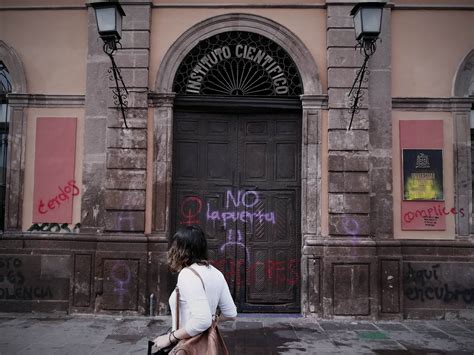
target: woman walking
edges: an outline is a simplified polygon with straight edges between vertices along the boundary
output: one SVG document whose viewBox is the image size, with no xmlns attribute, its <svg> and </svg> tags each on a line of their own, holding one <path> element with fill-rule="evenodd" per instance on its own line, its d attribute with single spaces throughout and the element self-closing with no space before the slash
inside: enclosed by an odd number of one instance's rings
<svg viewBox="0 0 474 355">
<path fill-rule="evenodd" d="M 174 290 L 169 299 L 172 316 L 172 331 L 158 337 L 154 340 L 153 352 L 168 347 L 182 340 L 197 336 L 210 328 L 215 318 L 218 306 L 222 315 L 219 320 L 232 319 L 237 316 L 236 307 L 223 274 L 209 263 L 207 253 L 207 242 L 203 230 L 198 226 L 187 226 L 178 230 L 172 238 L 168 255 L 168 264 L 171 271 L 179 272 L 177 284 L 177 289 Z M 179 294 L 179 305 L 176 304 L 178 290 Z"/>
</svg>

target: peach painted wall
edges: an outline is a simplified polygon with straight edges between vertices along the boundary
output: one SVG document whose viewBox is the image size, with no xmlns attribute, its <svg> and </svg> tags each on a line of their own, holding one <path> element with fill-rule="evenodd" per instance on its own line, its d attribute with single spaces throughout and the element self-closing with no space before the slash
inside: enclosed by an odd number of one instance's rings
<svg viewBox="0 0 474 355">
<path fill-rule="evenodd" d="M 156 80 L 156 76 L 161 62 L 169 47 L 187 30 L 196 24 L 212 17 L 228 13 L 248 13 L 262 16 L 272 20 L 286 27 L 301 39 L 313 56 L 318 67 L 323 92 L 327 92 L 326 39 L 326 11 L 321 9 L 242 9 L 186 8 L 182 9 L 172 8 L 155 8 L 152 12 L 149 83 L 153 90 Z"/>
<path fill-rule="evenodd" d="M 85 94 L 87 47 L 87 12 L 85 7 L 84 10 L 42 10 L 0 11 L 0 39 L 13 48 L 22 60 L 26 77 L 28 94 Z"/>
<path fill-rule="evenodd" d="M 393 197 L 394 205 L 393 209 L 394 217 L 394 239 L 454 239 L 455 233 L 455 220 L 452 214 L 446 216 L 446 231 L 401 231 L 401 225 L 402 175 L 400 148 L 399 125 L 399 120 L 444 120 L 443 172 L 443 182 L 446 208 L 451 209 L 454 205 L 454 194 L 453 137 L 452 114 L 445 112 L 418 112 L 392 111 L 393 143 Z"/>
<path fill-rule="evenodd" d="M 164 4 L 171 4 L 175 5 L 178 4 L 196 4 L 200 5 L 205 4 L 219 4 L 223 5 L 228 4 L 263 4 L 267 5 L 274 4 L 290 4 L 294 3 L 301 4 L 325 4 L 326 0 L 300 0 L 296 1 L 282 0 L 243 0 L 239 1 L 231 0 L 205 0 L 207 1 L 198 0 L 153 0 L 153 4 L 157 5 Z"/>
<path fill-rule="evenodd" d="M 86 0 L 0 0 L 0 5 L 2 6 L 15 7 L 19 6 L 23 7 L 32 6 L 38 7 L 47 6 L 85 6 Z"/>
<path fill-rule="evenodd" d="M 33 198 L 34 178 L 36 131 L 36 121 L 38 117 L 77 117 L 76 144 L 75 169 L 75 181 L 82 194 L 82 176 L 83 154 L 84 115 L 84 109 L 78 108 L 31 108 L 26 109 L 27 119 L 27 130 L 25 168 L 24 193 L 22 230 L 26 231 L 32 224 Z M 73 209 L 73 225 L 81 221 L 80 209 L 81 211 L 81 199 L 80 194 L 74 198 Z"/>
<path fill-rule="evenodd" d="M 474 46 L 474 11 L 461 11 L 393 10 L 392 16 L 392 97 L 450 97 L 452 93 L 452 87 L 455 74 L 462 60 Z"/>
<path fill-rule="evenodd" d="M 390 2 L 395 4 L 395 6 L 400 5 L 447 5 L 451 6 L 456 5 L 473 5 L 473 1 L 471 0 L 391 0 Z"/>
</svg>

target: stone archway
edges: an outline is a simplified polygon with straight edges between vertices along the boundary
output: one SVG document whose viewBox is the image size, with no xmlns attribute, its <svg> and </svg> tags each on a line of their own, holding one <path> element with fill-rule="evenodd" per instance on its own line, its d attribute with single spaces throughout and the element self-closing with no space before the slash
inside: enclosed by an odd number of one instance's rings
<svg viewBox="0 0 474 355">
<path fill-rule="evenodd" d="M 27 83 L 25 73 L 22 62 L 15 50 L 4 42 L 0 40 L 0 59 L 6 66 L 12 78 L 12 92 L 7 96 L 9 101 L 10 110 L 10 124 L 8 141 L 9 145 L 7 155 L 6 194 L 5 201 L 5 230 L 20 230 L 22 226 L 23 180 L 25 166 L 24 153 L 26 142 L 26 116 L 23 103 L 21 99 L 23 95 L 27 93 Z"/>
<path fill-rule="evenodd" d="M 174 96 L 172 91 L 175 75 L 180 64 L 186 55 L 198 42 L 220 33 L 230 31 L 240 31 L 253 32 L 269 38 L 284 49 L 293 60 L 299 71 L 303 85 L 302 106 L 302 130 L 301 213 L 302 253 L 303 257 L 301 270 L 302 274 L 302 309 L 304 313 L 308 312 L 307 306 L 306 276 L 308 272 L 304 248 L 310 239 L 314 239 L 321 234 L 321 200 L 320 196 L 321 186 L 321 110 L 324 102 L 321 85 L 318 75 L 318 69 L 311 54 L 302 41 L 289 30 L 281 25 L 264 17 L 248 14 L 227 14 L 208 19 L 197 24 L 181 35 L 168 50 L 159 68 L 155 85 L 155 93 L 151 95 L 154 112 L 154 131 L 153 200 L 153 234 L 165 243 L 170 231 L 170 211 L 172 167 L 172 143 Z"/>
<path fill-rule="evenodd" d="M 468 214 L 469 218 L 456 218 L 456 230 L 458 235 L 463 236 L 467 236 L 474 232 L 474 223 L 472 215 L 473 209 L 472 178 L 473 180 L 471 163 L 472 159 L 471 154 L 470 112 L 474 103 L 474 50 L 471 50 L 463 59 L 459 66 L 453 81 L 453 89 L 452 110 L 455 133 L 455 143 L 454 147 L 455 151 L 455 189 L 456 207 L 458 211 L 462 209 L 469 212 Z"/>
</svg>

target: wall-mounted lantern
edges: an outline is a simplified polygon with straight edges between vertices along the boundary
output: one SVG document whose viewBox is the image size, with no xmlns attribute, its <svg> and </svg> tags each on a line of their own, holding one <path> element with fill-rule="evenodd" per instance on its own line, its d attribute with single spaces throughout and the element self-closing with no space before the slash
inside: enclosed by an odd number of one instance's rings
<svg viewBox="0 0 474 355">
<path fill-rule="evenodd" d="M 368 80 L 367 76 L 368 74 L 367 63 L 370 58 L 376 51 L 376 45 L 381 29 L 383 9 L 386 2 L 360 2 L 354 6 L 350 13 L 353 18 L 354 24 L 355 35 L 357 42 L 356 49 L 359 48 L 364 55 L 364 61 L 361 67 L 358 71 L 356 77 L 349 93 L 349 101 L 351 117 L 350 123 L 347 130 L 351 130 L 354 114 L 360 112 L 360 104 L 363 99 L 363 91 L 361 91 L 361 86 L 363 82 Z"/>
<path fill-rule="evenodd" d="M 126 129 L 128 126 L 126 120 L 125 113 L 128 104 L 127 100 L 128 96 L 128 90 L 121 75 L 120 70 L 117 66 L 113 57 L 117 50 L 121 48 L 121 44 L 120 41 L 122 33 L 122 20 L 125 13 L 120 4 L 117 0 L 104 0 L 100 1 L 91 1 L 89 4 L 94 8 L 96 17 L 98 32 L 104 42 L 103 49 L 110 59 L 112 64 L 112 68 L 108 70 L 111 75 L 109 78 L 115 81 L 115 89 L 113 89 L 114 104 L 120 107 L 125 125 Z"/>
</svg>

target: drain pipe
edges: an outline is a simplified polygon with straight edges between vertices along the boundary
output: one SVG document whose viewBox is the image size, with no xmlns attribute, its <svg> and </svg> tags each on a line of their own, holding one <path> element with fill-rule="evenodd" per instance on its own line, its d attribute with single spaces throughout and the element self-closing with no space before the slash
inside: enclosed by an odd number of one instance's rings
<svg viewBox="0 0 474 355">
<path fill-rule="evenodd" d="M 155 297 L 153 293 L 152 293 L 149 298 L 149 315 L 151 318 L 154 314 L 153 309 L 154 311 L 154 299 Z"/>
</svg>

